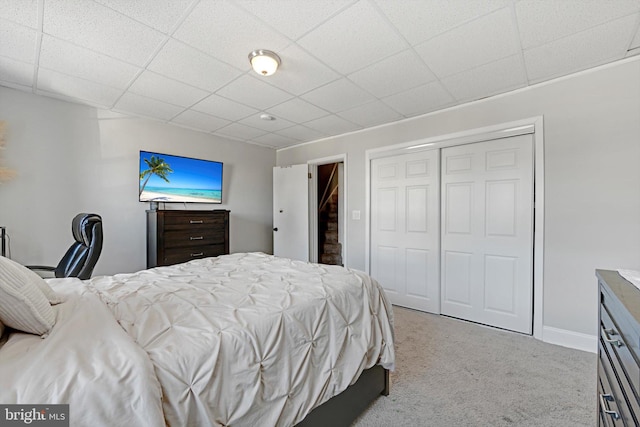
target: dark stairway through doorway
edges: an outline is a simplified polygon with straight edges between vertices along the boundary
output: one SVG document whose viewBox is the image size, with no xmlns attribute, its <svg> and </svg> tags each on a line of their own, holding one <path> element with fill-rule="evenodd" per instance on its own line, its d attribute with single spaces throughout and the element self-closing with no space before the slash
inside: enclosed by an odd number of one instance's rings
<svg viewBox="0 0 640 427">
<path fill-rule="evenodd" d="M 334 265 L 343 265 L 342 254 L 342 246 L 339 240 L 339 204 L 338 163 L 318 165 L 318 194 L 323 196 L 319 199 L 318 214 L 318 259 L 320 263 Z"/>
</svg>

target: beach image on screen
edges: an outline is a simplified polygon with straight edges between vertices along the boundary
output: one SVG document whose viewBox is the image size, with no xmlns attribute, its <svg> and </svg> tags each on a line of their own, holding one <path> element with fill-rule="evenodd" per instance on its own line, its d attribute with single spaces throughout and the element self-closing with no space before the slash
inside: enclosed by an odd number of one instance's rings
<svg viewBox="0 0 640 427">
<path fill-rule="evenodd" d="M 181 202 L 222 203 L 222 163 L 218 162 L 140 151 L 140 175 L 139 200 L 143 202 Z"/>
</svg>

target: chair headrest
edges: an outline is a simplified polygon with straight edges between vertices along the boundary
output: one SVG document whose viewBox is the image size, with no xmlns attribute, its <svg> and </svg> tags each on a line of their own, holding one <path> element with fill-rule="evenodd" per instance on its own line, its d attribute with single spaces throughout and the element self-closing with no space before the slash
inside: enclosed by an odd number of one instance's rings
<svg viewBox="0 0 640 427">
<path fill-rule="evenodd" d="M 91 241 L 93 237 L 92 235 L 92 231 L 94 224 L 102 222 L 101 218 L 98 214 L 84 213 L 80 213 L 73 218 L 72 225 L 72 232 L 75 240 L 85 245 L 86 246 L 90 246 Z"/>
</svg>

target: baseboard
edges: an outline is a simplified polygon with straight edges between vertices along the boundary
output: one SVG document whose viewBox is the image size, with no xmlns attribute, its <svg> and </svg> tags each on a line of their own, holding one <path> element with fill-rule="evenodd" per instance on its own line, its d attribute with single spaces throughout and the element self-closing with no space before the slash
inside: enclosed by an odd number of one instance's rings
<svg viewBox="0 0 640 427">
<path fill-rule="evenodd" d="M 543 333 L 542 340 L 545 342 L 571 348 L 589 352 L 596 353 L 598 341 L 597 336 L 580 333 L 548 326 L 543 326 Z"/>
</svg>

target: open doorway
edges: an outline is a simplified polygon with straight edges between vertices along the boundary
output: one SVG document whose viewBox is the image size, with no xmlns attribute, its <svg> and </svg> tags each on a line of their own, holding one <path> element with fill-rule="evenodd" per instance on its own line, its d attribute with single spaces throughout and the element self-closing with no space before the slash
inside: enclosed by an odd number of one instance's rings
<svg viewBox="0 0 640 427">
<path fill-rule="evenodd" d="M 318 195 L 316 208 L 317 210 L 317 244 L 318 262 L 323 264 L 336 265 L 343 265 L 343 228 L 341 223 L 342 213 L 344 209 L 343 203 L 340 196 L 342 191 L 341 184 L 344 164 L 341 162 L 317 165 L 317 186 L 316 190 Z"/>
</svg>

